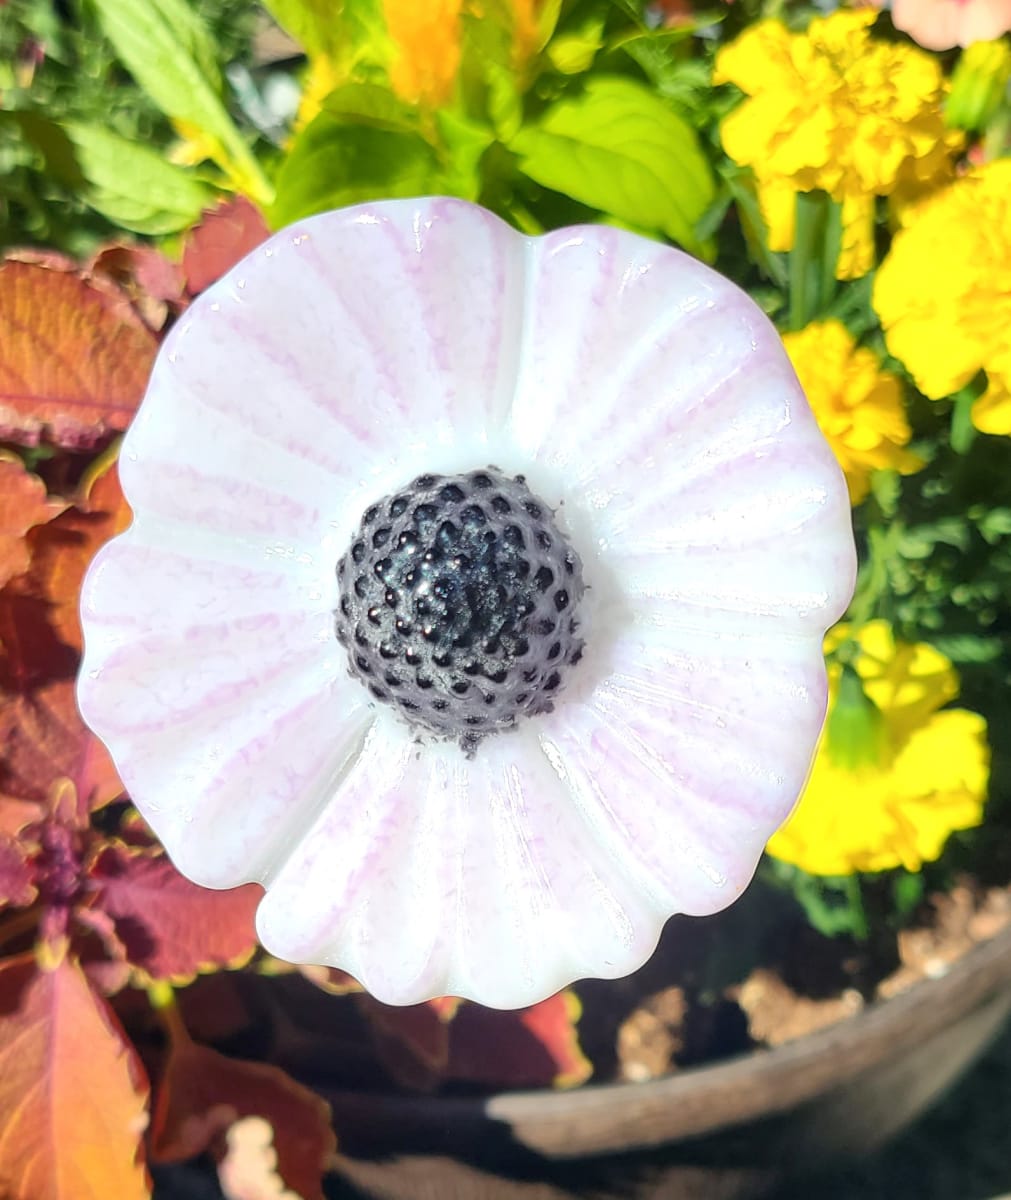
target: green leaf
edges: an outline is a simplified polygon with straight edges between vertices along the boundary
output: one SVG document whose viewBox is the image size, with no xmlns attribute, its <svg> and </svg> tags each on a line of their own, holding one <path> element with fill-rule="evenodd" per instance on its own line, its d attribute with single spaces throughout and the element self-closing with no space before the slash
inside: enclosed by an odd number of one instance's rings
<svg viewBox="0 0 1011 1200">
<path fill-rule="evenodd" d="M 768 245 L 768 231 L 756 194 L 753 177 L 749 171 L 742 170 L 733 164 L 727 164 L 720 172 L 736 206 L 743 234 L 753 261 L 767 278 L 783 290 L 787 286 L 788 276 L 784 257 L 769 250 Z"/>
<path fill-rule="evenodd" d="M 372 83 L 350 83 L 338 87 L 327 95 L 322 103 L 322 108 L 332 116 L 350 123 L 394 131 L 417 132 L 417 108 L 403 102 L 385 87 Z"/>
<path fill-rule="evenodd" d="M 225 108 L 213 40 L 197 15 L 183 0 L 147 0 L 141 5 L 132 0 L 92 0 L 105 32 L 119 57 L 140 86 L 169 118 L 193 127 L 210 140 L 211 156 L 236 187 L 263 203 L 270 199 L 270 188 L 256 161 Z"/>
<path fill-rule="evenodd" d="M 357 62 L 368 60 L 374 63 L 386 60 L 389 50 L 389 33 L 385 24 L 381 0 L 264 0 L 264 7 L 282 28 L 288 32 L 311 59 L 324 58 L 347 72 Z"/>
<path fill-rule="evenodd" d="M 480 167 L 483 156 L 496 139 L 489 126 L 471 120 L 451 110 L 444 110 L 436 114 L 435 118 L 443 149 L 442 190 L 449 194 L 468 200 L 477 200 L 481 189 Z"/>
<path fill-rule="evenodd" d="M 862 882 L 859 875 L 832 877 L 811 875 L 789 863 L 766 857 L 766 877 L 791 893 L 803 910 L 808 921 L 815 930 L 827 937 L 849 936 L 864 941 L 869 935 L 868 919 L 864 903 Z"/>
<path fill-rule="evenodd" d="M 547 57 L 555 69 L 564 74 L 578 74 L 589 70 L 597 54 L 604 44 L 605 17 L 602 13 L 590 12 L 582 20 L 567 27 L 564 33 L 560 33 L 551 40 L 546 49 Z"/>
<path fill-rule="evenodd" d="M 45 161 L 46 172 L 73 190 L 82 190 L 86 185 L 73 144 L 63 129 L 55 122 L 35 112 L 24 110 L 0 110 L 0 124 L 9 124 L 18 127 L 25 139 L 41 153 Z"/>
<path fill-rule="evenodd" d="M 971 410 L 976 398 L 975 389 L 969 385 L 955 395 L 950 438 L 951 445 L 955 452 L 961 455 L 967 454 L 975 440 L 977 432 L 971 418 Z"/>
<path fill-rule="evenodd" d="M 522 123 L 521 81 L 514 69 L 511 12 L 500 2 L 481 14 L 465 10 L 462 14 L 461 62 L 459 75 L 466 109 L 468 113 L 486 118 L 498 132 L 500 138 L 507 140 L 516 134 Z"/>
<path fill-rule="evenodd" d="M 509 145 L 519 157 L 522 171 L 536 182 L 631 225 L 650 232 L 660 232 L 698 254 L 703 248 L 694 228 L 714 197 L 713 175 L 691 128 L 639 82 L 619 77 L 590 77 L 582 94 L 556 102 L 536 126 L 523 128 Z"/>
<path fill-rule="evenodd" d="M 957 665 L 978 664 L 991 663 L 999 659 L 1004 652 L 1005 647 L 999 636 L 990 637 L 974 634 L 956 634 L 936 634 L 931 640 L 932 645 Z"/>
<path fill-rule="evenodd" d="M 84 194 L 86 202 L 112 222 L 134 232 L 153 236 L 176 232 L 193 225 L 213 200 L 214 193 L 185 169 L 167 162 L 157 151 L 122 137 L 102 127 L 80 122 L 67 122 L 64 128 L 75 151 L 80 170 L 90 187 Z"/>
<path fill-rule="evenodd" d="M 336 63 L 356 58 L 356 49 L 371 43 L 378 56 L 385 44 L 387 36 L 380 0 L 264 0 L 264 6 L 282 28 L 303 47 L 309 57 L 326 56 Z"/>
<path fill-rule="evenodd" d="M 435 149 L 416 132 L 378 128 L 348 123 L 323 110 L 297 138 L 278 175 L 276 200 L 269 215 L 274 228 L 327 209 L 376 199 L 431 194 L 440 190 L 441 172 Z"/>
<path fill-rule="evenodd" d="M 715 23 L 721 18 L 717 16 L 715 21 L 696 14 L 690 22 L 668 29 L 626 32 L 608 43 L 608 50 L 622 50 L 642 69 L 656 93 L 667 99 L 674 99 L 684 103 L 696 97 L 704 96 L 711 100 L 711 68 L 683 54 L 679 56 L 675 52 L 681 44 L 688 42 L 702 25 Z"/>
<path fill-rule="evenodd" d="M 336 56 L 347 33 L 341 18 L 341 5 L 333 0 L 264 0 L 264 7 L 274 19 L 303 49 L 310 58 L 324 55 L 332 57 Z"/>
<path fill-rule="evenodd" d="M 841 246 L 842 228 L 841 204 L 833 199 L 824 191 L 797 192 L 794 243 L 789 255 L 789 269 L 790 329 L 799 330 L 824 313 L 834 297 L 836 289 L 835 272 Z"/>
</svg>

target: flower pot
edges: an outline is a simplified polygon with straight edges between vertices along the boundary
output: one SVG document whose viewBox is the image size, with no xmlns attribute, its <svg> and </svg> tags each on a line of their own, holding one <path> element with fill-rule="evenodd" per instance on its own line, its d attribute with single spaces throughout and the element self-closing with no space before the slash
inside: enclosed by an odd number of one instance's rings
<svg viewBox="0 0 1011 1200">
<path fill-rule="evenodd" d="M 791 1174 L 868 1154 L 907 1126 L 982 1053 L 1011 1012 L 1011 928 L 959 959 L 943 977 L 923 981 L 845 1021 L 769 1051 L 759 1051 L 712 1066 L 687 1069 L 653 1082 L 591 1086 L 568 1092 L 503 1093 L 484 1099 L 410 1098 L 330 1093 L 341 1150 L 340 1172 L 354 1196 L 443 1200 L 510 1197 L 544 1200 L 566 1197 L 683 1200 L 737 1200 L 765 1195 Z"/>
</svg>

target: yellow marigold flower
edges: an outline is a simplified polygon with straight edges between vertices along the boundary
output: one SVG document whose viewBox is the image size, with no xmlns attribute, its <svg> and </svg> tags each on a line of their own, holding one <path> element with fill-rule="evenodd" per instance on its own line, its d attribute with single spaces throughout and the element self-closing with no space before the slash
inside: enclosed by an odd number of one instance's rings
<svg viewBox="0 0 1011 1200">
<path fill-rule="evenodd" d="M 972 419 L 981 432 L 1011 434 L 1011 159 L 989 162 L 922 203 L 896 235 L 877 275 L 872 302 L 882 321 L 889 350 L 906 365 L 920 390 L 931 399 L 949 396 L 970 382 L 981 369 L 987 373 L 988 387 L 972 408 Z"/>
<path fill-rule="evenodd" d="M 950 833 L 980 824 L 990 770 L 985 720 L 977 714 L 961 709 L 938 710 L 958 693 L 958 678 L 950 660 L 929 645 L 896 642 L 887 622 L 874 621 L 854 633 L 857 652 L 850 666 L 833 663 L 829 669 L 829 712 L 808 784 L 791 818 L 769 843 L 768 853 L 813 874 L 834 876 L 904 867 L 911 872 L 938 858 Z M 837 649 L 852 633 L 844 624 L 829 632 L 825 650 Z"/>
<path fill-rule="evenodd" d="M 390 70 L 390 83 L 400 99 L 429 108 L 441 106 L 451 97 L 459 69 L 461 54 L 461 0 L 383 0 L 384 16 L 394 49 L 394 57 Z"/>
<path fill-rule="evenodd" d="M 783 340 L 815 416 L 846 477 L 852 504 L 857 505 L 868 494 L 871 471 L 890 468 L 906 474 L 917 470 L 924 464 L 920 458 L 904 448 L 912 435 L 904 413 L 901 382 L 895 375 L 881 368 L 877 355 L 870 349 L 858 347 L 846 327 L 836 320 L 812 323 L 800 332 L 784 334 Z"/>
<path fill-rule="evenodd" d="M 753 168 L 773 250 L 787 250 L 792 246 L 795 193 L 823 189 L 842 205 L 844 228 L 843 249 L 837 271 L 840 278 L 857 278 L 874 266 L 874 198 L 947 176 L 951 151 L 961 145 L 961 134 L 945 127 L 941 106 L 947 85 L 937 59 L 911 46 L 874 41 L 869 28 L 878 15 L 872 9 L 844 10 L 813 20 L 805 34 L 793 34 L 777 19 L 758 22 L 717 54 L 714 83 L 733 82 L 749 96 L 722 124 L 722 144 L 732 159 Z"/>
</svg>

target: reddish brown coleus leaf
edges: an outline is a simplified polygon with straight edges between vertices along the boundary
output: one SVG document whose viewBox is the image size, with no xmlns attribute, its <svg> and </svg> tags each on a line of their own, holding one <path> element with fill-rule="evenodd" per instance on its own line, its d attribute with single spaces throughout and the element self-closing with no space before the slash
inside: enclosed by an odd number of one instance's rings
<svg viewBox="0 0 1011 1200">
<path fill-rule="evenodd" d="M 499 1011 L 472 1004 L 462 1004 L 452 1023 L 449 1060 L 446 1070 L 448 1078 L 480 1084 L 486 1087 L 568 1087 L 584 1082 L 592 1072 L 592 1066 L 580 1049 L 576 1027 L 581 1011 L 578 999 L 572 991 L 563 991 L 536 1005 L 516 1011 Z"/>
<path fill-rule="evenodd" d="M 155 337 L 135 313 L 126 296 L 109 286 L 98 286 L 69 271 L 37 263 L 13 260 L 0 264 L 0 439 L 34 446 L 44 439 L 71 449 L 89 449 L 111 431 L 125 430 L 144 392 L 157 345 Z"/>
<path fill-rule="evenodd" d="M 416 1005 L 400 1007 L 382 1004 L 364 993 L 359 1002 L 370 1023 L 378 1054 L 383 1064 L 397 1082 L 406 1087 L 418 1090 L 432 1090 L 446 1078 L 450 1055 L 451 1023 L 461 1002 L 455 998 L 441 998 Z"/>
<path fill-rule="evenodd" d="M 79 654 L 61 641 L 48 621 L 46 606 L 29 596 L 19 595 L 11 584 L 0 592 L 0 743 L 5 749 L 0 761 L 0 798 L 39 804 L 47 811 L 55 794 L 68 782 L 75 790 L 77 800 L 84 809 L 95 810 L 121 794 L 122 786 L 106 750 L 84 725 L 77 710 L 74 683 Z"/>
<path fill-rule="evenodd" d="M 66 508 L 66 502 L 48 499 L 43 481 L 26 470 L 22 462 L 16 456 L 0 453 L 0 586 L 29 567 L 30 553 L 25 537 L 30 528 L 48 523 Z"/>
<path fill-rule="evenodd" d="M 126 959 L 140 976 L 140 982 L 155 980 L 185 982 L 202 972 L 217 968 L 239 966 L 252 955 L 257 945 L 254 916 L 263 889 L 253 884 L 223 891 L 205 889 L 184 878 L 161 851 L 150 851 L 116 841 L 97 845 L 88 865 L 91 906 L 111 918 L 114 936 Z"/>
<path fill-rule="evenodd" d="M 369 1019 L 381 1060 L 399 1084 L 426 1091 L 450 1080 L 473 1082 L 488 1088 L 570 1086 L 586 1081 L 593 1068 L 580 1049 L 576 1028 L 580 1013 L 579 1001 L 573 992 L 562 992 L 537 1005 L 517 1011 L 499 1011 L 445 997 L 419 1005 L 400 1008 L 383 1005 L 365 995 L 360 1001 Z"/>
<path fill-rule="evenodd" d="M 270 232 L 263 216 L 247 197 L 238 196 L 220 204 L 217 209 L 207 211 L 200 222 L 188 234 L 184 245 L 182 265 L 189 293 L 195 295 L 207 288 L 252 250 L 268 238 Z"/>
<path fill-rule="evenodd" d="M 80 652 L 83 644 L 79 612 L 80 592 L 86 570 L 99 547 L 128 526 L 132 515 L 121 490 L 116 463 L 104 464 L 101 472 L 85 476 L 73 505 L 48 524 L 32 530 L 25 541 L 31 560 L 27 572 L 10 585 L 14 592 L 37 601 L 45 606 L 48 620 L 60 641 Z"/>
<path fill-rule="evenodd" d="M 64 957 L 40 970 L 33 955 L 26 955 L 0 963 L 0 1190 L 6 1200 L 148 1200 L 150 1188 L 141 1156 L 141 1137 L 147 1121 L 147 1087 L 142 1068 L 107 1004 L 94 993 L 77 963 Z"/>
<path fill-rule="evenodd" d="M 151 1135 L 151 1160 L 161 1162 L 181 1161 L 210 1150 L 220 1160 L 226 1153 L 226 1132 L 242 1118 L 261 1118 L 271 1126 L 278 1173 L 285 1186 L 304 1200 L 323 1200 L 322 1176 L 336 1148 L 329 1107 L 319 1096 L 297 1083 L 277 1067 L 232 1059 L 192 1042 L 180 1026 L 173 1030 L 170 1054 L 157 1093 Z"/>
<path fill-rule="evenodd" d="M 85 270 L 88 277 L 110 280 L 128 296 L 134 309 L 146 325 L 156 333 L 162 330 L 169 315 L 179 313 L 186 305 L 185 278 L 181 265 L 173 262 L 158 250 L 150 246 L 117 243 L 103 247 L 95 254 Z"/>
</svg>

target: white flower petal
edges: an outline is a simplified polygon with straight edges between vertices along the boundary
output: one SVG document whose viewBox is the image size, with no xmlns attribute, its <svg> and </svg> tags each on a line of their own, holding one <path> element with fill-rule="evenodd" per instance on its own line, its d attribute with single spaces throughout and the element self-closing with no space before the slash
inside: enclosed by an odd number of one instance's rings
<svg viewBox="0 0 1011 1200">
<path fill-rule="evenodd" d="M 606 574 L 620 575 L 617 594 L 669 595 L 730 631 L 755 618 L 791 616 L 814 638 L 843 611 L 851 593 L 855 569 L 848 504 L 839 469 L 820 435 L 775 330 L 750 299 L 731 283 L 680 251 L 653 246 L 619 230 L 566 230 L 543 238 L 532 258 L 527 341 L 511 423 L 520 452 L 537 461 L 529 476 L 565 481 L 566 519 L 594 548 Z"/>
<path fill-rule="evenodd" d="M 372 995 L 387 1003 L 409 1003 L 446 993 L 473 996 L 494 1007 L 522 1007 L 588 973 L 617 976 L 635 969 L 652 951 L 663 919 L 644 902 L 641 891 L 590 830 L 561 777 L 528 729 L 490 739 L 472 759 L 449 744 L 419 746 L 407 741 L 391 719 L 378 720 L 358 760 L 312 828 L 271 883 L 257 918 L 262 941 L 279 957 L 339 965 L 357 977 Z M 344 852 L 335 858 L 330 849 L 338 840 Z"/>
<path fill-rule="evenodd" d="M 799 638 L 772 647 L 764 636 L 731 635 L 687 628 L 669 621 L 661 606 L 657 605 L 616 638 L 606 653 L 591 651 L 588 669 L 600 682 L 538 724 L 542 743 L 563 767 L 572 795 L 660 912 L 710 913 L 731 903 L 750 881 L 768 834 L 786 818 L 802 788 L 810 763 L 809 743 L 818 737 L 827 699 L 821 648 Z"/>
</svg>

